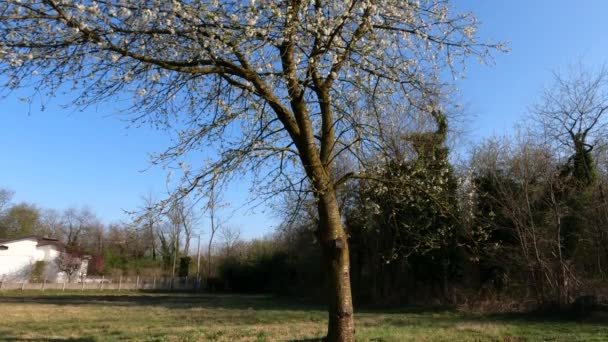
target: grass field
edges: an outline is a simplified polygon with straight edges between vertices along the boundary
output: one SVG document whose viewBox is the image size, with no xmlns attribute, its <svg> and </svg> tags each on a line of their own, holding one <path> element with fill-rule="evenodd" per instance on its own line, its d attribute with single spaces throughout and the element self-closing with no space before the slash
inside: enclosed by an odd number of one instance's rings
<svg viewBox="0 0 608 342">
<path fill-rule="evenodd" d="M 128 292 L 89 293 L 33 292 L 5 291 L 0 293 L 0 341 L 315 341 L 323 336 L 326 328 L 326 314 L 323 308 L 266 296 L 163 294 Z M 356 315 L 357 340 L 368 341 L 608 341 L 608 321 L 599 316 L 585 321 L 543 320 L 520 315 L 475 315 L 446 310 L 423 311 L 411 309 L 377 311 L 359 310 Z"/>
</svg>

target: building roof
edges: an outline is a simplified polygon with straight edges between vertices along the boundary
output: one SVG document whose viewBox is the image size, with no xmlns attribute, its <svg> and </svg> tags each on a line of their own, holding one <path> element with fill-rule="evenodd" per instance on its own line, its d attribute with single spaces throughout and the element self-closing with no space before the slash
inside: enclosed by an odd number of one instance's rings
<svg viewBox="0 0 608 342">
<path fill-rule="evenodd" d="M 40 247 L 50 245 L 56 246 L 58 248 L 63 248 L 64 244 L 57 239 L 32 235 L 14 239 L 0 239 L 0 244 L 5 244 L 26 240 L 33 240 L 37 241 L 37 243 L 36 247 Z"/>
</svg>

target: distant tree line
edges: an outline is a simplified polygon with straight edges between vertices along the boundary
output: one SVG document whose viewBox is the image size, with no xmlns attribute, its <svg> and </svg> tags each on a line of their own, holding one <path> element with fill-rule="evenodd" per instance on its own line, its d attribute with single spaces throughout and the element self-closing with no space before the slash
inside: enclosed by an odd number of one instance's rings
<svg viewBox="0 0 608 342">
<path fill-rule="evenodd" d="M 184 203 L 178 203 L 163 215 L 151 216 L 143 216 L 131 222 L 104 224 L 90 208 L 71 208 L 61 211 L 43 208 L 29 203 L 12 203 L 13 192 L 7 189 L 0 189 L 0 239 L 12 239 L 35 235 L 59 239 L 69 250 L 78 254 L 87 254 L 92 255 L 88 275 L 110 276 L 143 274 L 141 275 L 173 275 L 173 269 L 178 270 L 181 259 L 191 255 L 191 244 L 195 217 L 191 209 Z"/>
</svg>

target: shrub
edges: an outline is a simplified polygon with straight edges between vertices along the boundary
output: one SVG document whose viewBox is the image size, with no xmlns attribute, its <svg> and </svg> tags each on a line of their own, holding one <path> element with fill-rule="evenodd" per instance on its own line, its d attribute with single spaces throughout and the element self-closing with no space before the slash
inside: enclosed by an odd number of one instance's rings
<svg viewBox="0 0 608 342">
<path fill-rule="evenodd" d="M 181 277 L 186 277 L 189 275 L 189 271 L 191 260 L 191 258 L 186 256 L 187 257 L 180 257 L 179 267 L 178 272 L 178 276 Z"/>
<path fill-rule="evenodd" d="M 43 261 L 36 261 L 32 266 L 32 267 L 30 275 L 30 282 L 40 282 L 44 281 L 47 262 Z"/>
</svg>

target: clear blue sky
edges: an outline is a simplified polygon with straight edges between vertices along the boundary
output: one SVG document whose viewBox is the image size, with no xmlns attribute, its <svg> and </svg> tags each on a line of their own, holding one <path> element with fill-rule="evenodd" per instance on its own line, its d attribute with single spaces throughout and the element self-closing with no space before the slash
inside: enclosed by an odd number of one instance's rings
<svg viewBox="0 0 608 342">
<path fill-rule="evenodd" d="M 168 140 L 163 134 L 147 128 L 127 129 L 125 124 L 112 114 L 111 106 L 105 105 L 81 113 L 61 108 L 62 99 L 52 100 L 43 113 L 39 109 L 39 104 L 28 105 L 17 100 L 18 93 L 14 97 L 0 102 L 0 186 L 16 191 L 15 201 L 28 201 L 47 208 L 64 209 L 71 206 L 90 206 L 106 224 L 126 218 L 122 210 L 135 208 L 140 202 L 139 197 L 149 192 L 160 194 L 165 190 L 165 172 L 159 168 L 149 168 L 148 153 L 162 151 Z M 598 65 L 608 61 L 608 1 L 602 0 L 493 0 L 460 0 L 453 3 L 460 10 L 473 11 L 481 22 L 480 37 L 485 40 L 508 41 L 511 53 L 497 55 L 494 66 L 481 66 L 472 61 L 468 63 L 467 78 L 456 83 L 461 90 L 461 99 L 475 116 L 469 127 L 474 140 L 496 134 L 504 134 L 511 131 L 515 123 L 525 115 L 527 107 L 533 103 L 542 86 L 551 82 L 550 71 L 581 59 L 589 65 Z M 262 208 L 251 214 L 242 211 L 233 216 L 229 224 L 240 227 L 245 238 L 261 236 L 271 231 L 277 223 L 268 209 L 264 214 Z M 230 188 L 225 198 L 235 209 L 247 196 L 248 183 L 242 182 Z M 207 221 L 201 221 L 200 229 L 207 231 Z"/>
<path fill-rule="evenodd" d="M 470 61 L 466 79 L 458 83 L 463 99 L 469 106 L 470 112 L 475 116 L 470 128 L 475 138 L 484 137 L 494 134 L 501 135 L 512 130 L 514 124 L 525 115 L 530 105 L 534 104 L 543 86 L 551 84 L 551 71 L 557 68 L 564 68 L 581 60 L 586 64 L 595 67 L 608 62 L 608 0 L 463 0 L 454 2 L 458 8 L 469 11 L 473 11 L 481 22 L 480 33 L 481 37 L 498 41 L 508 41 L 511 53 L 496 55 L 496 64 L 486 68 Z"/>
</svg>

